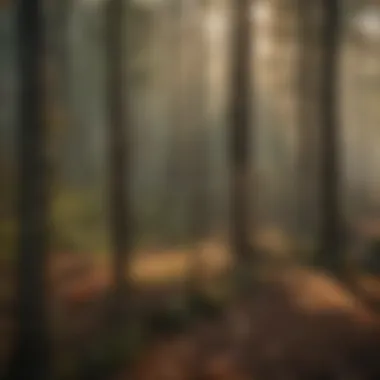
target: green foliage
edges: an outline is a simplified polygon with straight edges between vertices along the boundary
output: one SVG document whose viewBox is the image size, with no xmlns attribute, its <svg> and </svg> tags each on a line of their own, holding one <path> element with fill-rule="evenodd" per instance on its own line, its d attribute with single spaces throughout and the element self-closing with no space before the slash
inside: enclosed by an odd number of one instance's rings
<svg viewBox="0 0 380 380">
<path fill-rule="evenodd" d="M 107 244 L 107 237 L 106 216 L 104 211 L 101 206 L 102 201 L 99 195 L 88 190 L 64 190 L 55 196 L 52 203 L 52 210 L 53 232 L 52 245 L 55 250 L 93 251 L 105 251 Z"/>
<path fill-rule="evenodd" d="M 85 189 L 64 189 L 60 186 L 52 201 L 52 236 L 51 243 L 54 250 L 63 251 L 98 252 L 104 252 L 108 250 L 108 220 L 107 209 L 104 205 L 106 201 L 101 195 L 93 190 Z M 185 210 L 179 210 L 171 215 L 163 206 L 159 199 L 152 197 L 150 201 L 146 201 L 138 209 L 137 218 L 137 227 L 134 231 L 134 243 L 140 246 L 159 243 L 176 244 L 192 244 L 193 240 L 186 221 L 186 215 Z"/>
</svg>

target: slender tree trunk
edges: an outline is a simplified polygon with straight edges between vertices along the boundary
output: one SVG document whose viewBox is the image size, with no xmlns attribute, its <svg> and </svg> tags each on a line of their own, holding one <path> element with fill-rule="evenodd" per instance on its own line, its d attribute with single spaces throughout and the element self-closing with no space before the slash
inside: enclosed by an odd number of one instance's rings
<svg viewBox="0 0 380 380">
<path fill-rule="evenodd" d="M 180 224 L 183 228 L 184 218 L 183 213 L 185 200 L 186 188 L 185 178 L 186 172 L 184 164 L 186 158 L 184 154 L 185 132 L 185 98 L 184 93 L 185 89 L 184 66 L 185 62 L 184 55 L 184 51 L 185 47 L 184 42 L 184 30 L 185 16 L 183 0 L 176 0 L 169 5 L 171 18 L 171 37 L 169 41 L 170 47 L 170 61 L 168 65 L 171 70 L 171 76 L 168 80 L 168 90 L 170 106 L 170 114 L 168 137 L 166 185 L 165 204 L 165 208 L 169 213 L 174 223 L 169 224 L 174 228 L 173 224 Z"/>
<path fill-rule="evenodd" d="M 251 0 L 239 0 L 234 3 L 233 8 L 231 51 L 232 66 L 230 110 L 231 114 L 229 143 L 230 149 L 231 180 L 230 184 L 231 198 L 231 232 L 232 248 L 238 262 L 238 275 L 242 282 L 242 287 L 246 286 L 245 280 L 249 281 L 250 274 L 246 272 L 252 271 L 250 264 L 252 253 L 249 244 L 249 181 L 249 143 L 250 139 L 249 132 L 251 120 L 250 116 L 251 98 L 251 45 L 252 35 L 250 22 Z"/>
<path fill-rule="evenodd" d="M 68 22 L 72 8 L 71 5 L 71 0 L 55 0 L 47 4 L 46 13 L 46 17 L 48 21 L 46 28 L 49 32 L 46 41 L 46 81 L 47 91 L 49 95 L 46 100 L 47 115 L 50 131 L 51 138 L 50 143 L 50 158 L 52 167 L 54 167 L 54 175 L 51 176 L 50 181 L 53 194 L 62 177 L 58 169 L 60 168 L 59 161 L 63 151 L 64 142 L 67 138 L 70 115 L 69 102 L 69 79 L 68 62 L 69 58 L 68 41 Z"/>
<path fill-rule="evenodd" d="M 51 30 L 49 34 L 50 43 L 48 47 L 50 51 L 50 61 L 52 62 L 53 70 L 53 76 L 56 83 L 55 87 L 60 101 L 67 104 L 69 92 L 68 86 L 69 82 L 69 31 L 69 26 L 70 18 L 73 8 L 72 0 L 55 0 L 48 4 L 49 20 Z"/>
<path fill-rule="evenodd" d="M 115 293 L 112 315 L 117 320 L 123 317 L 127 284 L 126 277 L 127 262 L 131 248 L 131 213 L 130 198 L 128 182 L 130 159 L 130 140 L 126 133 L 129 129 L 128 120 L 128 100 L 125 95 L 125 66 L 124 53 L 125 49 L 124 38 L 124 22 L 125 8 L 123 0 L 109 0 L 106 5 L 106 43 L 107 65 L 107 83 L 108 131 L 109 177 L 109 198 L 111 237 L 113 256 L 114 289 Z"/>
<path fill-rule="evenodd" d="M 298 194 L 297 217 L 298 231 L 301 238 L 310 237 L 313 231 L 313 222 L 315 214 L 314 206 L 315 184 L 314 178 L 316 174 L 315 159 L 315 154 L 316 124 L 314 119 L 315 113 L 315 99 L 313 96 L 313 88 L 311 78 L 313 75 L 312 67 L 315 59 L 316 46 L 313 37 L 313 12 L 314 8 L 310 2 L 302 0 L 298 0 L 299 38 L 300 42 L 299 53 L 299 100 L 298 104 L 299 116 L 298 122 L 299 124 L 297 168 L 298 168 Z"/>
<path fill-rule="evenodd" d="M 342 268 L 342 219 L 339 195 L 340 178 L 338 137 L 339 131 L 338 108 L 339 104 L 338 97 L 338 76 L 340 19 L 339 0 L 323 0 L 323 15 L 324 19 L 322 39 L 322 71 L 321 112 L 321 139 L 320 143 L 321 173 L 320 207 L 321 215 L 319 259 L 322 265 L 338 274 Z"/>
<path fill-rule="evenodd" d="M 191 235 L 196 247 L 191 263 L 191 274 L 190 278 L 191 286 L 197 286 L 197 279 L 201 266 L 201 254 L 199 243 L 203 242 L 210 231 L 209 202 L 209 181 L 210 175 L 209 132 L 209 127 L 207 124 L 207 111 L 208 107 L 207 98 L 207 68 L 208 48 L 205 33 L 205 22 L 208 5 L 205 1 L 194 1 L 194 20 L 192 38 L 192 51 L 195 58 L 194 65 L 194 82 L 190 96 L 191 98 L 192 119 L 194 123 L 190 132 L 192 137 L 190 141 L 191 146 L 189 152 L 190 167 L 188 179 L 192 192 L 189 212 L 191 221 Z"/>
<path fill-rule="evenodd" d="M 48 286 L 46 282 L 47 268 L 48 236 L 48 193 L 49 189 L 48 176 L 47 131 L 45 107 L 44 70 L 45 48 L 43 14 L 42 2 L 37 0 L 20 0 L 17 4 L 17 19 L 19 54 L 18 58 L 20 73 L 19 146 L 19 202 L 18 206 L 19 222 L 19 230 L 17 272 L 18 297 L 17 318 L 18 327 L 14 357 L 10 367 L 10 379 L 48 380 L 51 371 L 47 294 Z"/>
</svg>

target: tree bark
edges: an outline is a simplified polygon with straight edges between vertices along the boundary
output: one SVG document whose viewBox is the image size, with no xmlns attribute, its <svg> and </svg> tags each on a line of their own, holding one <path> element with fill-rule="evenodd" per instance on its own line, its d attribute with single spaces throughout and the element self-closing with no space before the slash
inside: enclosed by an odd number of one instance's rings
<svg viewBox="0 0 380 380">
<path fill-rule="evenodd" d="M 195 250 L 191 264 L 191 271 L 190 286 L 196 291 L 197 281 L 197 277 L 201 268 L 201 253 L 199 244 L 203 242 L 210 232 L 209 185 L 210 171 L 209 137 L 207 92 L 208 88 L 207 81 L 208 47 L 205 32 L 205 21 L 208 10 L 208 0 L 204 1 L 199 0 L 194 2 L 194 18 L 192 38 L 192 50 L 194 58 L 193 72 L 194 82 L 191 86 L 191 111 L 193 123 L 190 133 L 191 133 L 189 156 L 186 160 L 190 160 L 190 169 L 188 173 L 188 179 L 191 190 L 191 199 L 189 211 L 191 221 L 190 225 L 191 233 L 191 237 L 195 244 Z"/>
<path fill-rule="evenodd" d="M 249 143 L 250 139 L 249 130 L 251 126 L 251 76 L 251 49 L 252 33 L 250 24 L 251 0 L 239 0 L 234 4 L 232 18 L 231 61 L 232 67 L 230 97 L 230 130 L 229 143 L 231 174 L 230 180 L 231 214 L 230 224 L 232 248 L 238 262 L 238 275 L 244 288 L 247 284 L 244 282 L 250 280 L 244 276 L 250 277 L 249 272 L 253 270 L 250 264 L 252 257 L 252 250 L 249 245 L 249 224 L 250 220 L 249 213 L 249 158 L 250 148 Z"/>
<path fill-rule="evenodd" d="M 123 0 L 109 0 L 106 5 L 106 32 L 107 78 L 106 90 L 107 94 L 108 120 L 109 188 L 109 200 L 111 240 L 113 255 L 114 293 L 114 300 L 112 314 L 117 321 L 123 317 L 127 291 L 128 282 L 126 277 L 127 263 L 131 249 L 131 218 L 130 187 L 127 180 L 130 173 L 130 156 L 131 148 L 128 121 L 128 100 L 125 89 L 125 63 L 124 54 L 125 50 L 124 35 L 125 8 Z"/>
<path fill-rule="evenodd" d="M 298 115 L 299 132 L 298 136 L 297 169 L 298 180 L 297 191 L 298 195 L 297 216 L 298 233 L 301 238 L 310 238 L 315 230 L 315 199 L 316 191 L 315 187 L 316 183 L 315 179 L 316 175 L 316 159 L 315 142 L 317 137 L 315 117 L 317 109 L 315 102 L 315 94 L 312 77 L 313 73 L 312 67 L 315 66 L 316 46 L 314 35 L 315 27 L 315 21 L 313 16 L 314 8 L 310 2 L 302 0 L 298 0 L 299 33 L 298 31 L 300 45 L 299 49 L 298 86 L 299 90 Z"/>
<path fill-rule="evenodd" d="M 170 227 L 174 228 L 174 224 L 180 224 L 182 232 L 185 222 L 184 214 L 186 210 L 186 202 L 188 193 L 186 173 L 186 160 L 187 156 L 185 151 L 187 133 L 188 133 L 186 116 L 186 97 L 187 83 L 185 75 L 186 53 L 187 42 L 186 27 L 187 15 L 185 11 L 185 5 L 183 0 L 178 0 L 168 4 L 171 20 L 171 33 L 172 37 L 169 41 L 170 47 L 170 62 L 167 63 L 171 71 L 171 77 L 168 81 L 168 94 L 170 105 L 170 117 L 168 129 L 168 138 L 166 182 L 166 192 L 164 200 L 165 208 L 168 212 L 171 219 Z M 179 237 L 183 239 L 183 234 Z"/>
<path fill-rule="evenodd" d="M 321 170 L 320 209 L 321 213 L 320 228 L 320 250 L 318 259 L 323 266 L 336 273 L 340 272 L 342 268 L 342 219 L 339 195 L 340 178 L 339 157 L 339 113 L 338 84 L 340 16 L 339 0 L 323 0 L 323 13 L 324 20 L 322 34 L 322 79 L 321 102 L 321 139 L 320 144 Z"/>
<path fill-rule="evenodd" d="M 18 301 L 16 318 L 18 326 L 14 356 L 10 366 L 9 379 L 48 379 L 51 371 L 51 353 L 48 316 L 47 273 L 48 235 L 49 230 L 48 209 L 49 192 L 48 173 L 47 135 L 44 63 L 45 59 L 45 41 L 42 2 L 37 0 L 21 0 L 17 3 L 18 59 L 20 80 L 19 137 L 19 161 L 18 206 L 19 230 L 17 268 L 17 291 Z"/>
</svg>

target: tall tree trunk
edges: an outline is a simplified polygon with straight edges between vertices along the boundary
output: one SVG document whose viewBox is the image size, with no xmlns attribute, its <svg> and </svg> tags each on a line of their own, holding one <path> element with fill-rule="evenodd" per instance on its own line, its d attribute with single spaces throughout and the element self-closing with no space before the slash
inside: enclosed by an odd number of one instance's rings
<svg viewBox="0 0 380 380">
<path fill-rule="evenodd" d="M 299 123 L 297 168 L 298 180 L 297 190 L 298 190 L 297 218 L 298 232 L 301 238 L 310 238 L 314 229 L 315 205 L 315 191 L 316 159 L 315 149 L 316 131 L 315 112 L 317 108 L 315 105 L 315 93 L 313 83 L 313 71 L 312 69 L 315 65 L 316 52 L 315 29 L 315 8 L 310 2 L 302 0 L 298 0 L 299 42 L 299 72 L 298 76 L 299 84 L 299 97 L 298 106 L 299 114 L 298 125 Z"/>
<path fill-rule="evenodd" d="M 210 175 L 209 132 L 208 119 L 207 86 L 208 48 L 205 33 L 205 21 L 208 10 L 208 0 L 204 1 L 194 1 L 194 14 L 192 40 L 192 50 L 194 59 L 193 68 L 193 74 L 194 82 L 191 86 L 191 112 L 194 123 L 190 131 L 191 135 L 189 152 L 190 168 L 188 175 L 189 184 L 191 189 L 191 199 L 189 212 L 191 221 L 190 226 L 191 232 L 191 236 L 194 241 L 196 249 L 191 260 L 191 274 L 190 282 L 192 287 L 197 285 L 197 279 L 201 265 L 201 253 L 199 244 L 202 243 L 210 231 L 209 202 L 209 181 Z"/>
<path fill-rule="evenodd" d="M 123 318 L 127 283 L 126 278 L 126 266 L 131 248 L 131 212 L 129 187 L 127 180 L 130 170 L 130 139 L 125 132 L 129 130 L 128 119 L 128 100 L 125 95 L 125 77 L 124 73 L 125 67 L 124 53 L 125 49 L 124 38 L 124 23 L 125 9 L 123 0 L 109 0 L 106 5 L 106 42 L 107 64 L 107 83 L 108 131 L 109 177 L 109 197 L 111 240 L 113 255 L 114 291 L 114 300 L 112 314 L 116 320 Z"/>
<path fill-rule="evenodd" d="M 19 139 L 19 202 L 18 206 L 19 224 L 18 256 L 17 263 L 17 286 L 18 304 L 17 311 L 18 333 L 16 339 L 16 348 L 10 368 L 10 379 L 30 379 L 41 380 L 49 378 L 51 368 L 47 295 L 48 286 L 46 282 L 47 269 L 48 235 L 48 193 L 49 189 L 48 176 L 47 131 L 45 104 L 45 88 L 44 68 L 45 50 L 43 12 L 42 2 L 37 0 L 20 0 L 18 3 L 17 16 L 20 80 Z"/>
<path fill-rule="evenodd" d="M 338 137 L 339 131 L 338 108 L 339 104 L 338 97 L 338 76 L 340 19 L 339 0 L 323 0 L 323 15 L 324 19 L 322 37 L 322 71 L 321 112 L 321 139 L 320 143 L 321 173 L 320 207 L 321 215 L 319 259 L 322 265 L 338 274 L 342 268 L 342 219 L 339 195 L 340 178 Z"/>
<path fill-rule="evenodd" d="M 71 4 L 71 0 L 55 0 L 46 5 L 46 15 L 47 23 L 46 28 L 49 32 L 46 38 L 46 82 L 48 96 L 46 100 L 47 115 L 51 138 L 49 142 L 50 148 L 50 158 L 52 167 L 54 167 L 54 174 L 50 179 L 53 195 L 62 180 L 62 175 L 60 161 L 62 154 L 64 145 L 63 141 L 67 139 L 70 115 L 69 101 L 68 97 L 69 93 L 68 61 L 69 57 L 68 42 L 68 22 L 72 9 Z M 54 235 L 54 231 L 50 232 Z"/>
<path fill-rule="evenodd" d="M 167 64 L 171 71 L 171 78 L 168 79 L 168 91 L 170 106 L 170 117 L 168 130 L 167 169 L 165 202 L 165 208 L 169 213 L 174 223 L 169 224 L 174 228 L 174 224 L 181 224 L 181 233 L 184 223 L 184 217 L 183 213 L 187 190 L 186 188 L 185 177 L 186 172 L 184 164 L 186 158 L 183 151 L 184 147 L 186 130 L 185 129 L 185 99 L 184 92 L 186 87 L 185 82 L 184 68 L 185 62 L 185 46 L 184 41 L 185 35 L 184 30 L 185 16 L 183 0 L 177 0 L 172 2 L 168 5 L 171 18 L 169 22 L 171 26 L 171 37 L 169 41 L 170 47 L 170 60 Z"/>
<path fill-rule="evenodd" d="M 73 7 L 72 0 L 54 0 L 48 4 L 49 32 L 49 56 L 51 63 L 56 91 L 58 95 L 59 99 L 62 103 L 67 103 L 69 92 L 68 88 L 69 80 L 69 25 L 71 13 L 73 12 Z"/>
<path fill-rule="evenodd" d="M 252 33 L 250 24 L 251 0 L 239 0 L 234 3 L 232 17 L 231 61 L 232 66 L 230 110 L 231 114 L 229 144 L 230 142 L 230 154 L 231 176 L 230 180 L 231 202 L 231 238 L 232 248 L 238 262 L 238 275 L 244 289 L 249 280 L 251 268 L 250 263 L 252 253 L 249 244 L 249 180 L 249 143 L 250 139 L 249 132 L 251 120 L 250 116 L 251 98 L 251 49 Z"/>
</svg>

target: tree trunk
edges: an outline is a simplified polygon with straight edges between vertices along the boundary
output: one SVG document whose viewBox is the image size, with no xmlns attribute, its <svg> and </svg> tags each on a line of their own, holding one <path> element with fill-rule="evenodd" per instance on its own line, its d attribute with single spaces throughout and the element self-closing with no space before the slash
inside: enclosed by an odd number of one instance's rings
<svg viewBox="0 0 380 380">
<path fill-rule="evenodd" d="M 171 71 L 171 77 L 168 81 L 168 91 L 170 106 L 170 117 L 168 131 L 167 168 L 165 203 L 165 210 L 167 210 L 171 218 L 170 226 L 173 228 L 179 224 L 181 228 L 181 240 L 184 236 L 182 234 L 185 222 L 186 200 L 188 193 L 186 173 L 186 160 L 187 156 L 184 150 L 186 143 L 187 131 L 186 108 L 186 101 L 187 79 L 185 74 L 186 64 L 186 27 L 187 15 L 185 11 L 185 5 L 183 0 L 176 0 L 170 4 L 171 27 L 170 52 L 170 61 L 168 65 Z"/>
<path fill-rule="evenodd" d="M 106 43 L 107 65 L 107 97 L 108 119 L 109 189 L 109 199 L 111 238 L 113 257 L 114 289 L 114 300 L 112 314 L 117 321 L 123 318 L 126 292 L 128 283 L 126 279 L 127 262 L 131 248 L 131 212 L 129 188 L 127 179 L 130 171 L 130 139 L 125 132 L 129 132 L 128 117 L 128 101 L 124 86 L 126 82 L 124 73 L 125 65 L 124 54 L 125 50 L 124 37 L 124 21 L 125 9 L 123 0 L 109 0 L 106 5 Z"/>
<path fill-rule="evenodd" d="M 342 268 L 342 225 L 339 192 L 340 178 L 338 137 L 339 132 L 338 107 L 339 103 L 338 98 L 339 34 L 340 28 L 339 0 L 323 0 L 323 15 L 324 19 L 322 35 L 322 80 L 321 103 L 321 139 L 320 143 L 321 173 L 320 206 L 321 215 L 319 260 L 322 265 L 338 274 Z"/>
<path fill-rule="evenodd" d="M 251 0 L 239 0 L 234 4 L 232 17 L 231 64 L 232 64 L 230 97 L 230 134 L 229 139 L 231 174 L 230 182 L 231 210 L 231 216 L 230 223 L 232 248 L 238 262 L 238 275 L 245 289 L 246 286 L 245 280 L 249 281 L 251 268 L 250 263 L 252 253 L 249 244 L 249 182 L 249 143 L 250 139 L 249 132 L 250 127 L 251 87 L 251 41 L 252 41 L 250 20 Z"/>
<path fill-rule="evenodd" d="M 306 238 L 309 239 L 315 231 L 315 223 L 316 205 L 315 200 L 316 188 L 316 157 L 315 142 L 317 137 L 316 130 L 317 125 L 315 119 L 317 108 L 315 102 L 315 86 L 313 86 L 314 76 L 312 67 L 315 67 L 316 53 L 317 47 L 315 42 L 315 19 L 314 12 L 315 8 L 309 1 L 299 0 L 298 3 L 299 33 L 299 72 L 298 77 L 299 81 L 298 122 L 299 126 L 298 142 L 297 173 L 298 177 L 297 194 L 298 192 L 297 217 L 298 233 L 302 240 Z"/>
<path fill-rule="evenodd" d="M 49 142 L 49 146 L 51 165 L 54 169 L 54 174 L 51 175 L 50 182 L 53 195 L 62 180 L 62 174 L 60 162 L 64 149 L 64 145 L 63 141 L 67 140 L 67 136 L 69 131 L 69 123 L 71 111 L 69 107 L 69 77 L 68 64 L 69 56 L 67 32 L 69 16 L 72 9 L 70 0 L 55 0 L 48 4 L 46 8 L 46 15 L 47 23 L 46 28 L 49 32 L 46 38 L 46 61 L 45 65 L 46 69 L 46 92 L 50 95 L 45 99 L 46 103 L 47 116 L 51 138 Z M 50 231 L 54 235 L 55 231 Z"/>
<path fill-rule="evenodd" d="M 170 72 L 167 77 L 167 91 L 169 107 L 168 134 L 167 164 L 166 183 L 167 191 L 164 200 L 166 205 L 170 206 L 176 191 L 172 188 L 177 186 L 181 172 L 178 162 L 179 143 L 178 138 L 178 129 L 180 129 L 180 96 L 180 91 L 182 75 L 182 51 L 181 47 L 182 27 L 182 3 L 179 1 L 175 3 L 170 3 L 168 12 L 167 23 L 170 24 L 170 32 L 168 38 L 169 49 L 168 54 L 170 58 L 167 62 L 167 68 L 170 68 Z"/>
<path fill-rule="evenodd" d="M 49 334 L 47 290 L 49 288 L 46 282 L 47 271 L 48 235 L 48 202 L 49 198 L 46 112 L 44 67 L 45 53 L 43 10 L 42 2 L 37 0 L 20 0 L 17 4 L 17 19 L 19 54 L 18 58 L 20 74 L 19 144 L 19 199 L 18 203 L 19 231 L 17 269 L 17 288 L 18 303 L 16 319 L 18 324 L 18 333 L 16 339 L 16 347 L 9 374 L 11 379 L 30 379 L 41 380 L 49 378 L 51 367 Z"/>
<path fill-rule="evenodd" d="M 208 10 L 208 4 L 204 1 L 194 1 L 194 14 L 192 40 L 192 45 L 194 60 L 193 71 L 194 83 L 190 84 L 191 88 L 191 112 L 194 123 L 190 131 L 191 135 L 189 152 L 190 168 L 188 175 L 188 179 L 191 190 L 191 199 L 189 211 L 191 221 L 190 225 L 191 235 L 196 247 L 191 262 L 191 272 L 190 280 L 193 291 L 197 285 L 197 278 L 201 268 L 201 253 L 199 244 L 203 242 L 210 232 L 209 187 L 210 170 L 209 137 L 208 115 L 207 90 L 208 90 L 207 81 L 208 47 L 205 34 L 205 21 Z"/>
</svg>

